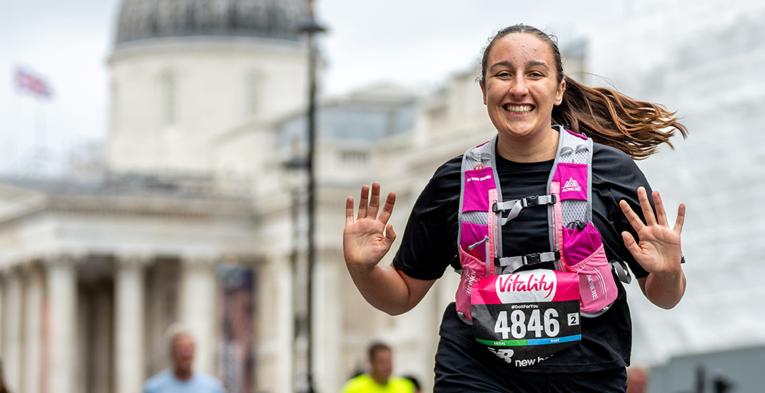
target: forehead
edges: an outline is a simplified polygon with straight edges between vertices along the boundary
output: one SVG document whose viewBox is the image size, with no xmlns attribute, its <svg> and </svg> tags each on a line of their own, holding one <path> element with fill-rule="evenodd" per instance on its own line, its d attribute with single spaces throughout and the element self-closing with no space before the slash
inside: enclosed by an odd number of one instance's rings
<svg viewBox="0 0 765 393">
<path fill-rule="evenodd" d="M 386 360 L 392 358 L 392 351 L 387 349 L 381 348 L 374 352 L 373 356 L 373 360 Z"/>
<path fill-rule="evenodd" d="M 500 61 L 508 61 L 517 66 L 523 65 L 530 61 L 537 61 L 545 63 L 550 66 L 554 66 L 555 62 L 552 49 L 549 43 L 531 33 L 512 33 L 495 40 L 488 57 L 488 66 Z"/>
<path fill-rule="evenodd" d="M 194 340 L 191 336 L 183 334 L 178 334 L 180 335 L 175 336 L 172 341 L 174 346 L 188 345 L 192 345 L 194 344 Z"/>
</svg>

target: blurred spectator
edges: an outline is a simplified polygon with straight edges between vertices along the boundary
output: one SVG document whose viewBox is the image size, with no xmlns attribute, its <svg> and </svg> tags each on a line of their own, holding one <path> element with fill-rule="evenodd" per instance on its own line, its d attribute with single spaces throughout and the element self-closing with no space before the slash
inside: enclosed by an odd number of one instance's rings
<svg viewBox="0 0 765 393">
<path fill-rule="evenodd" d="M 395 377 L 391 378 L 393 367 L 393 357 L 392 350 L 388 345 L 378 342 L 371 344 L 368 350 L 369 371 L 353 378 L 347 382 L 342 391 L 344 393 L 415 393 L 414 385 L 407 379 Z"/>
<path fill-rule="evenodd" d="M 633 366 L 627 369 L 627 393 L 646 393 L 649 377 L 648 372 L 645 368 Z"/>
<path fill-rule="evenodd" d="M 195 342 L 193 337 L 190 333 L 183 331 L 176 331 L 170 337 L 170 354 L 173 368 L 165 370 L 149 379 L 144 386 L 144 393 L 225 393 L 224 388 L 218 380 L 211 376 L 193 371 L 193 363 L 195 351 Z"/>
</svg>

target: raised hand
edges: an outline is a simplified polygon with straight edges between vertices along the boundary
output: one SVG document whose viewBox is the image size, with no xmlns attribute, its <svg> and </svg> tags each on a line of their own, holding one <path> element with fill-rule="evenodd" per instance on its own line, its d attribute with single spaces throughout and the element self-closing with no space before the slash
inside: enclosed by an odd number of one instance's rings
<svg viewBox="0 0 765 393">
<path fill-rule="evenodd" d="M 659 193 L 655 190 L 652 195 L 656 210 L 656 215 L 650 204 L 645 187 L 639 187 L 637 193 L 645 221 L 645 224 L 631 208 L 627 202 L 622 200 L 619 204 L 628 221 L 639 237 L 638 243 L 629 232 L 623 232 L 622 236 L 625 246 L 641 266 L 649 273 L 680 272 L 682 255 L 681 244 L 681 233 L 684 221 L 686 209 L 684 204 L 679 205 L 676 221 L 673 228 L 669 228 L 663 203 Z"/>
<path fill-rule="evenodd" d="M 369 186 L 365 185 L 361 188 L 361 193 L 357 218 L 354 218 L 354 201 L 352 196 L 347 197 L 346 202 L 345 214 L 346 218 L 343 236 L 343 249 L 346 262 L 349 268 L 373 268 L 383 257 L 387 253 L 396 237 L 392 225 L 388 223 L 395 203 L 395 193 L 389 193 L 381 212 L 379 211 L 380 203 L 380 184 L 375 182 L 371 188 L 371 196 Z"/>
</svg>

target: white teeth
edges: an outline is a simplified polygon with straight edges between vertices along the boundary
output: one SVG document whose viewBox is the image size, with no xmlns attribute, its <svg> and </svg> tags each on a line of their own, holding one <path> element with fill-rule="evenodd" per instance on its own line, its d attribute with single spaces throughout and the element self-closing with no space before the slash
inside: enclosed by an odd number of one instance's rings
<svg viewBox="0 0 765 393">
<path fill-rule="evenodd" d="M 532 111 L 533 107 L 534 106 L 528 105 L 505 105 L 505 109 L 512 112 L 528 112 Z"/>
</svg>

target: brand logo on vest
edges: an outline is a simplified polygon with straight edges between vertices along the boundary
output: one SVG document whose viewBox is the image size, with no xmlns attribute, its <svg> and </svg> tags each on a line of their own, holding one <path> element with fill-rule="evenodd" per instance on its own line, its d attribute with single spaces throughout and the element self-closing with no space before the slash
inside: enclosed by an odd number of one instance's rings
<svg viewBox="0 0 765 393">
<path fill-rule="evenodd" d="M 547 302 L 552 301 L 554 296 L 557 285 L 557 278 L 554 272 L 550 270 L 538 270 L 529 272 L 522 272 L 506 275 L 500 275 L 496 280 L 496 294 L 503 303 L 526 302 Z"/>
<path fill-rule="evenodd" d="M 562 192 L 581 192 L 581 188 L 577 180 L 572 177 L 570 177 L 565 183 Z"/>
<path fill-rule="evenodd" d="M 487 175 L 480 177 L 472 176 L 467 178 L 466 181 L 466 182 L 477 181 L 485 181 L 490 179 L 491 177 L 491 175 Z"/>
</svg>

